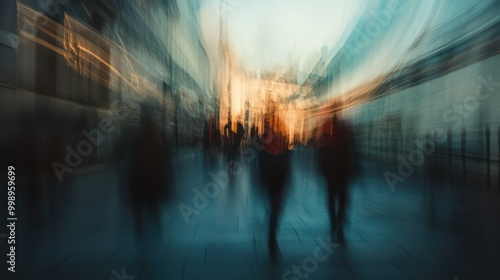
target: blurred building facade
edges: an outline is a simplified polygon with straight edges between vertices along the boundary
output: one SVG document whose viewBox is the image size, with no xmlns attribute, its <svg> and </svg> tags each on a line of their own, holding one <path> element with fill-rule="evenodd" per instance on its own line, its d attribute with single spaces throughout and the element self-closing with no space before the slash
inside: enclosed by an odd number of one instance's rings
<svg viewBox="0 0 500 280">
<path fill-rule="evenodd" d="M 416 172 L 424 172 L 431 167 L 444 178 L 453 174 L 475 179 L 479 184 L 500 191 L 500 153 L 500 116 L 496 109 L 500 103 L 497 93 L 500 74 L 498 69 L 500 46 L 500 23 L 496 12 L 500 7 L 498 1 L 477 2 L 448 21 L 426 32 L 414 46 L 401 64 L 371 80 L 327 99 L 321 104 L 313 104 L 309 111 L 313 123 L 336 111 L 354 124 L 358 145 L 362 155 L 393 167 L 395 171 L 405 161 L 410 162 L 409 156 L 421 151 L 423 143 L 429 143 L 429 152 L 415 168 Z M 320 98 L 327 96 L 343 82 L 343 57 L 334 57 L 329 64 L 325 77 L 314 82 L 309 94 Z M 357 61 L 356 57 L 346 61 Z"/>
<path fill-rule="evenodd" d="M 2 117 L 13 120 L 5 130 L 6 135 L 3 140 L 7 142 L 29 128 L 20 126 L 18 122 L 21 118 L 31 120 L 24 125 L 35 127 L 41 123 L 60 126 L 66 138 L 60 148 L 63 154 L 65 144 L 71 145 L 81 140 L 83 127 L 88 130 L 99 128 L 99 122 L 107 118 L 116 119 L 120 106 L 125 106 L 130 113 L 124 119 L 116 120 L 117 129 L 107 133 L 87 164 L 108 160 L 115 144 L 125 129 L 137 126 L 141 100 L 155 100 L 157 119 L 168 136 L 167 141 L 181 146 L 196 144 L 199 140 L 198 131 L 202 126 L 205 110 L 214 110 L 216 106 L 208 59 L 200 42 L 196 20 L 198 1 L 117 1 L 113 0 L 73 1 L 14 1 L 6 0 L 1 2 L 2 22 L 2 40 L 1 81 L 2 95 L 2 107 Z"/>
</svg>

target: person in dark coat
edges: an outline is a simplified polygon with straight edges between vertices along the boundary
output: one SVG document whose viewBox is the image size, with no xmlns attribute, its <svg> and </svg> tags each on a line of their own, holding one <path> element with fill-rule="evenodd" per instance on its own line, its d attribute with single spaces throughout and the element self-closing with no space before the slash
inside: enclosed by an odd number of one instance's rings
<svg viewBox="0 0 500 280">
<path fill-rule="evenodd" d="M 129 173 L 129 188 L 136 234 L 139 241 L 143 235 L 144 227 L 147 221 L 152 222 L 156 227 L 161 233 L 160 214 L 162 203 L 166 201 L 171 194 L 170 186 L 171 176 L 171 168 L 169 152 L 163 142 L 163 133 L 161 129 L 155 122 L 150 113 L 143 113 L 141 119 L 138 137 L 132 157 Z"/>
<path fill-rule="evenodd" d="M 327 196 L 330 218 L 332 235 L 336 236 L 338 242 L 343 243 L 344 239 L 343 225 L 344 225 L 347 201 L 347 191 L 348 181 L 352 172 L 351 155 L 351 145 L 350 141 L 351 133 L 347 123 L 340 121 L 336 115 L 332 119 L 327 121 L 319 130 L 320 135 L 317 141 L 317 155 L 319 171 L 322 176 L 326 179 L 327 185 Z"/>
<path fill-rule="evenodd" d="M 276 114 L 272 114 L 266 119 L 264 133 L 260 139 L 260 143 L 262 143 L 263 149 L 260 153 L 259 158 L 260 176 L 270 202 L 269 238 L 269 252 L 273 258 L 277 256 L 278 248 L 276 238 L 279 217 L 281 213 L 281 207 L 284 196 L 286 183 L 290 172 L 290 162 L 288 148 L 288 140 L 285 133 L 283 125 Z"/>
<path fill-rule="evenodd" d="M 235 138 L 235 147 L 236 151 L 239 151 L 240 146 L 242 141 L 244 137 L 245 131 L 243 124 L 239 121 L 237 122 L 237 126 Z"/>
<path fill-rule="evenodd" d="M 235 155 L 235 133 L 232 129 L 232 121 L 228 119 L 228 123 L 224 126 L 224 153 L 227 158 L 228 161 L 233 160 Z"/>
<path fill-rule="evenodd" d="M 250 133 L 250 141 L 252 142 L 258 138 L 259 134 L 258 127 L 255 125 L 254 124 L 251 128 Z"/>
<path fill-rule="evenodd" d="M 215 119 L 211 117 L 205 124 L 203 134 L 203 146 L 205 159 L 205 163 L 213 164 L 217 157 L 217 153 L 220 145 L 221 139 L 220 133 L 216 126 Z"/>
</svg>

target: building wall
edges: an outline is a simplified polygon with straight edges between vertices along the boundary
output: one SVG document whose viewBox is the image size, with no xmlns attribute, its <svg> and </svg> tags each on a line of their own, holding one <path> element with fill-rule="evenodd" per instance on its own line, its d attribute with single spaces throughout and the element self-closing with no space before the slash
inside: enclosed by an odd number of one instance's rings
<svg viewBox="0 0 500 280">
<path fill-rule="evenodd" d="M 426 141 L 427 135 L 432 136 L 438 133 L 444 134 L 444 140 L 436 143 L 436 151 L 432 154 L 445 158 L 449 158 L 449 162 L 443 168 L 457 172 L 462 172 L 462 134 L 465 130 L 465 160 L 470 167 L 468 172 L 480 176 L 486 176 L 486 161 L 487 157 L 486 148 L 486 133 L 488 126 L 490 131 L 490 153 L 491 175 L 492 180 L 498 180 L 500 133 L 500 90 L 500 71 L 497 66 L 500 62 L 500 55 L 496 55 L 440 77 L 394 93 L 384 97 L 344 110 L 343 115 L 356 127 L 358 142 L 364 155 L 386 161 L 398 165 L 397 155 L 407 156 L 414 151 L 419 150 L 416 140 Z M 428 164 L 431 155 L 425 158 Z"/>
</svg>

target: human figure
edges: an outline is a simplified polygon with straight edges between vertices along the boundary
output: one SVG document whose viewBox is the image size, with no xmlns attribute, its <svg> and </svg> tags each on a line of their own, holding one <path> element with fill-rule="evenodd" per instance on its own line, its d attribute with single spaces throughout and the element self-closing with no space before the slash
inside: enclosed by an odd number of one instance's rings
<svg viewBox="0 0 500 280">
<path fill-rule="evenodd" d="M 203 134 L 203 146 L 205 159 L 207 163 L 213 164 L 216 158 L 218 147 L 219 149 L 220 138 L 220 134 L 216 127 L 215 120 L 211 117 L 205 124 Z"/>
<path fill-rule="evenodd" d="M 161 232 L 160 215 L 160 209 L 162 204 L 171 194 L 171 187 L 168 183 L 172 176 L 169 152 L 163 142 L 163 136 L 162 131 L 154 121 L 152 116 L 148 113 L 142 113 L 138 137 L 132 157 L 129 173 L 129 186 L 136 236 L 139 241 L 141 240 L 144 228 L 144 224 L 148 221 L 154 224 L 159 233 Z"/>
<path fill-rule="evenodd" d="M 249 147 L 251 147 L 253 149 L 258 142 L 259 138 L 258 129 L 258 127 L 254 125 L 251 128 L 250 132 Z M 252 175 L 254 170 L 253 169 L 257 166 L 257 162 L 254 160 L 251 161 Z"/>
<path fill-rule="evenodd" d="M 263 148 L 259 156 L 259 163 L 261 179 L 268 196 L 270 204 L 269 236 L 268 241 L 269 251 L 272 258 L 277 257 L 278 247 L 276 237 L 279 217 L 281 213 L 281 207 L 284 195 L 286 182 L 290 171 L 290 164 L 287 138 L 284 131 L 284 127 L 277 115 L 273 114 L 267 118 L 265 125 L 265 131 L 259 141 L 262 144 Z"/>
<path fill-rule="evenodd" d="M 244 127 L 240 121 L 238 121 L 237 124 L 237 128 L 235 138 L 235 150 L 238 151 L 242 141 L 244 137 L 245 131 Z"/>
<path fill-rule="evenodd" d="M 320 129 L 320 135 L 317 141 L 317 152 L 319 172 L 326 179 L 327 185 L 327 198 L 329 210 L 332 236 L 336 236 L 337 242 L 344 243 L 344 236 L 343 227 L 345 220 L 345 216 L 347 200 L 347 187 L 351 172 L 351 160 L 350 130 L 346 123 L 340 120 L 335 114 L 332 119 L 327 121 Z"/>
<path fill-rule="evenodd" d="M 259 135 L 258 134 L 258 127 L 255 125 L 254 124 L 251 128 L 250 133 L 250 138 L 252 142 L 257 139 Z"/>
<path fill-rule="evenodd" d="M 234 159 L 235 153 L 235 134 L 233 130 L 232 129 L 232 121 L 228 119 L 228 123 L 224 126 L 224 152 L 227 157 L 228 161 Z"/>
</svg>

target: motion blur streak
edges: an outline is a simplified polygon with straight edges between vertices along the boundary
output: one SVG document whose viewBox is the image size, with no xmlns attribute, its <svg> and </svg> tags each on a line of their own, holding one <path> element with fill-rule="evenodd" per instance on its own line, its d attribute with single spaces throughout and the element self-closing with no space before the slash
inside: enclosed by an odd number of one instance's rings
<svg viewBox="0 0 500 280">
<path fill-rule="evenodd" d="M 0 261 L 16 268 L 15 274 L 2 267 L 0 279 L 420 279 L 499 279 L 500 250 L 500 104 L 500 0 L 487 0 L 137 0 L 0 0 L 0 117 L 2 121 L 0 140 L 1 168 L 14 167 L 13 190 L 0 192 L 0 221 L 7 221 L 7 197 L 16 197 L 15 244 L 0 242 Z"/>
</svg>

